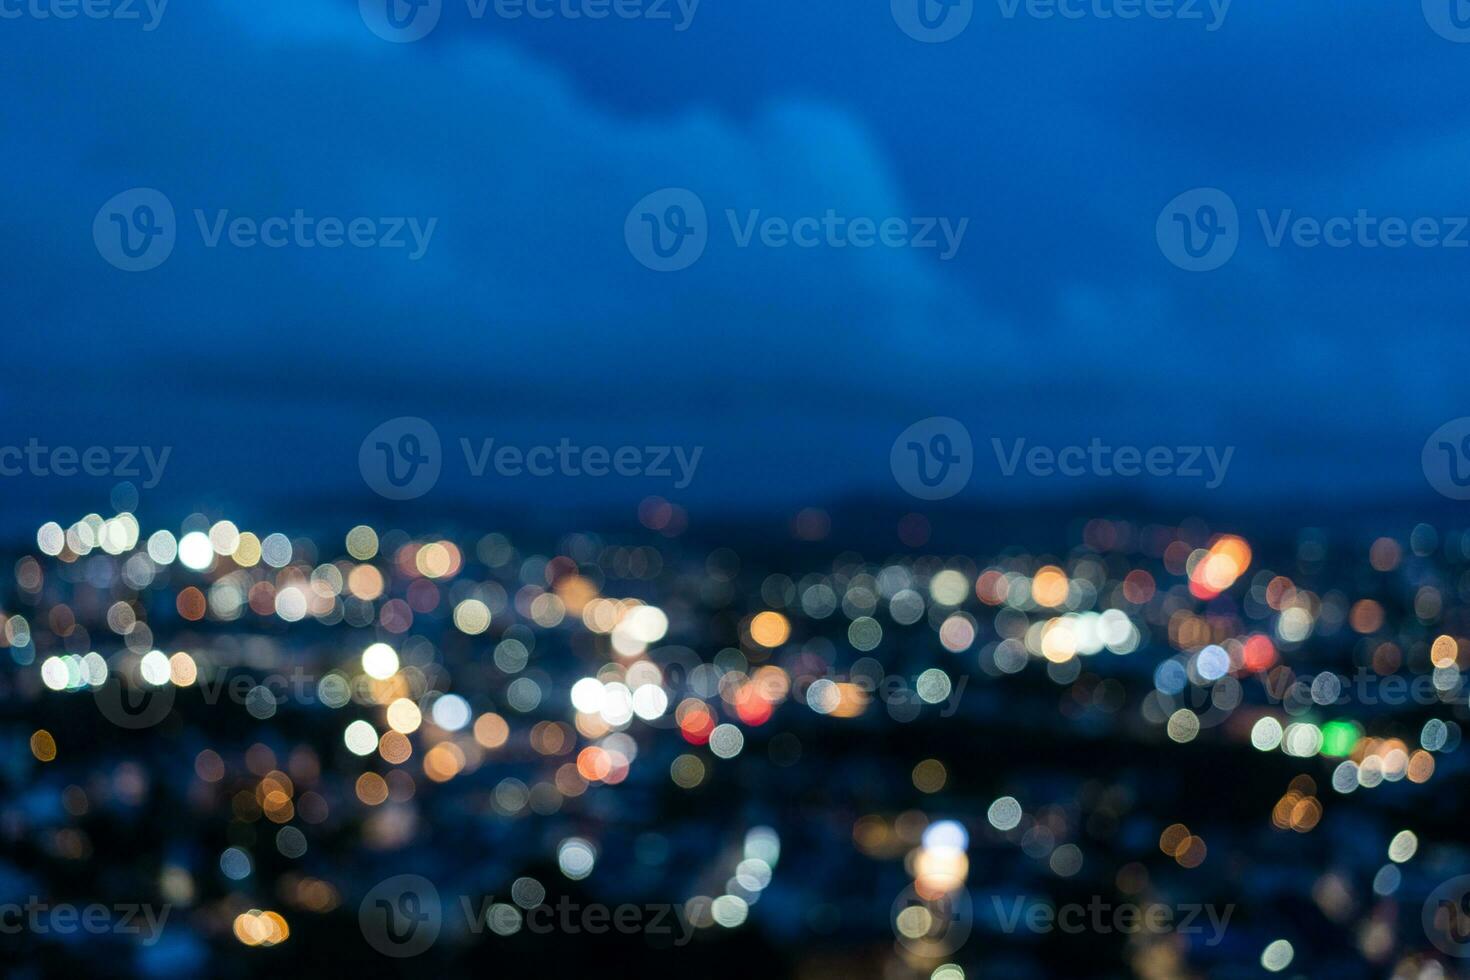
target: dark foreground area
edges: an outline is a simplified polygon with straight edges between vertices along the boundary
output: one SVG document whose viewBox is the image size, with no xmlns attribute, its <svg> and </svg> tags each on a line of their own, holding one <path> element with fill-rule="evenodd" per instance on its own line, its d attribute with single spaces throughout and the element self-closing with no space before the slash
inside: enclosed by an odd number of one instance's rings
<svg viewBox="0 0 1470 980">
<path fill-rule="evenodd" d="M 0 939 L 13 975 L 244 976 L 309 969 L 331 972 L 896 977 L 1461 975 L 1470 866 L 1462 834 L 1470 534 L 1422 524 L 1377 537 L 1312 530 L 1254 540 L 1195 521 L 1169 525 L 1100 518 L 1076 523 L 1065 548 L 1033 552 L 1022 542 L 976 555 L 916 514 L 899 518 L 885 554 L 842 549 L 824 512 L 798 513 L 778 542 L 743 549 L 696 540 L 681 509 L 652 498 L 633 532 L 523 541 L 503 533 L 423 535 L 361 524 L 334 538 L 287 537 L 195 514 L 173 529 L 143 527 L 128 513 L 42 527 L 3 586 L 5 784 Z"/>
</svg>

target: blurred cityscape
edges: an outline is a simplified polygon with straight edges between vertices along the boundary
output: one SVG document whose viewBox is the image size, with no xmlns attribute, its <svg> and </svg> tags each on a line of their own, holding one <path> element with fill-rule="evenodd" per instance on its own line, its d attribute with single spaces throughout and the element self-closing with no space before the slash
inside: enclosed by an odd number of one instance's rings
<svg viewBox="0 0 1470 980">
<path fill-rule="evenodd" d="M 1470 0 L 1334 5 L 1125 0 L 0 0 L 0 215 L 0 970 L 6 977 L 552 976 L 885 980 L 1470 977 L 1470 878 L 1465 731 L 1470 721 L 1470 331 L 1463 330 Z"/>
<path fill-rule="evenodd" d="M 43 524 L 3 588 L 6 854 L 0 927 L 17 975 L 255 975 L 283 969 L 590 971 L 667 974 L 913 977 L 1303 975 L 1429 977 L 1460 975 L 1470 857 L 1460 829 L 1466 668 L 1470 666 L 1470 532 L 1421 524 L 1366 540 L 1315 529 L 1264 541 L 1192 520 L 1169 526 L 1102 517 L 1077 523 L 1065 548 L 964 551 L 916 511 L 898 519 L 883 553 L 849 551 L 825 510 L 808 507 L 757 547 L 706 543 L 683 507 L 653 496 L 639 505 L 637 526 L 613 537 L 585 530 L 538 542 L 507 532 L 421 534 L 363 523 L 317 539 L 237 526 L 225 515 L 191 514 L 171 528 L 140 526 L 131 485 L 118 487 L 114 513 Z"/>
</svg>

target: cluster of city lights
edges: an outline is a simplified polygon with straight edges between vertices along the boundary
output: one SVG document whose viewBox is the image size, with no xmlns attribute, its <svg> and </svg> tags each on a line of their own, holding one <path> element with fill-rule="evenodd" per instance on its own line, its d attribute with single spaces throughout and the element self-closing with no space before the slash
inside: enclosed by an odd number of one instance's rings
<svg viewBox="0 0 1470 980">
<path fill-rule="evenodd" d="M 1312 657 L 1315 643 L 1345 644 L 1373 679 L 1415 675 L 1433 704 L 1462 696 L 1470 644 L 1443 616 L 1457 590 L 1415 565 L 1408 619 L 1391 615 L 1384 596 L 1310 584 L 1322 543 L 1306 535 L 1289 570 L 1270 570 L 1239 535 L 1093 520 L 1067 556 L 1006 552 L 987 561 L 919 554 L 872 563 L 846 552 L 822 570 L 747 572 L 736 552 L 721 547 L 696 562 L 657 546 L 609 543 L 592 534 L 567 535 L 552 555 L 524 552 L 502 533 L 467 542 L 356 525 L 338 548 L 193 514 L 179 529 L 145 531 L 131 513 L 44 524 L 15 568 L 17 604 L 0 612 L 0 648 L 45 691 L 62 697 L 98 692 L 115 679 L 139 692 L 174 690 L 176 711 L 237 710 L 259 722 L 305 710 L 334 718 L 335 744 L 298 744 L 282 755 L 266 745 L 203 747 L 194 758 L 195 797 L 219 802 L 242 834 L 218 856 L 220 874 L 256 895 L 260 848 L 299 861 L 319 831 L 354 810 L 368 846 L 391 850 L 413 838 L 415 801 L 457 781 L 483 790 L 483 813 L 505 820 L 597 812 L 585 799 L 628 782 L 647 765 L 678 792 L 697 793 L 756 750 L 780 767 L 800 764 L 802 730 L 938 719 L 971 681 L 1003 688 L 1023 675 L 1048 679 L 1068 720 L 1133 712 L 1168 746 L 1206 740 L 1289 756 L 1305 769 L 1262 817 L 1279 832 L 1311 834 L 1329 813 L 1317 780 L 1340 796 L 1403 781 L 1426 784 L 1462 737 L 1456 722 L 1434 716 L 1411 733 L 1380 725 L 1346 696 L 1348 681 Z M 1103 790 L 1084 819 L 1072 804 L 996 796 L 977 825 L 953 804 L 951 760 L 934 751 L 913 760 L 910 781 L 920 804 L 895 816 L 869 812 L 853 824 L 852 847 L 876 861 L 901 861 L 919 901 L 893 923 L 913 953 L 969 879 L 972 832 L 990 846 L 1016 847 L 1056 879 L 1082 874 L 1096 829 L 1116 823 L 1131 802 Z M 703 878 L 720 886 L 683 896 L 694 925 L 739 928 L 775 877 L 781 841 L 772 827 L 750 829 L 737 853 L 710 854 Z M 551 856 L 569 882 L 594 876 L 605 846 L 591 828 L 559 836 Z M 1196 872 L 1215 859 L 1201 834 L 1178 822 L 1158 829 L 1159 849 L 1179 871 Z M 1367 564 L 1386 581 L 1435 550 L 1421 525 L 1405 547 L 1389 538 L 1371 544 Z M 276 897 L 307 914 L 340 905 L 343 885 L 293 872 Z M 278 945 L 291 936 L 282 914 L 239 906 L 231 931 L 247 947 Z M 1419 839 L 1408 829 L 1395 836 L 1372 888 L 1390 896 Z M 522 894 L 491 917 L 492 931 L 509 934 L 546 891 L 536 878 L 517 879 Z M 55 764 L 69 749 L 43 728 L 29 742 L 37 763 Z M 294 625 L 348 630 L 330 643 L 291 644 Z M 1284 939 L 1261 956 L 1267 969 L 1283 969 L 1294 954 Z M 190 873 L 174 865 L 164 871 L 174 893 L 193 894 Z M 237 699 L 220 693 L 226 680 L 249 675 Z"/>
</svg>

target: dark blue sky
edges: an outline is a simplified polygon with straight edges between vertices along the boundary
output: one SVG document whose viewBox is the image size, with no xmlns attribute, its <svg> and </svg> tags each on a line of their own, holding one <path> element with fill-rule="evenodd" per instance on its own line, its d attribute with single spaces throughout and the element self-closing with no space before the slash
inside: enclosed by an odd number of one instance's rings
<svg viewBox="0 0 1470 980">
<path fill-rule="evenodd" d="M 888 449 L 905 425 L 934 414 L 961 419 L 978 446 L 973 500 L 1073 493 L 1089 482 L 1000 478 L 989 442 L 1235 446 L 1230 476 L 1215 493 L 1232 502 L 1427 494 L 1419 451 L 1437 425 L 1469 413 L 1464 291 L 1470 248 L 1270 248 L 1255 213 L 1436 218 L 1470 214 L 1466 159 L 1470 48 L 1435 34 L 1417 5 L 1232 5 L 1216 31 L 1199 21 L 1005 18 L 998 0 L 977 0 L 970 27 L 948 43 L 921 44 L 898 30 L 887 0 L 703 0 L 685 32 L 665 21 L 469 18 L 464 0 L 445 0 L 442 23 L 417 44 L 380 41 L 347 0 L 178 0 L 151 31 L 119 20 L 0 20 L 7 234 L 1 239 L 5 444 L 172 445 L 168 474 L 151 496 L 169 514 L 209 503 L 282 520 L 293 501 L 362 498 L 357 448 L 373 425 L 402 414 L 429 418 L 446 441 L 446 495 L 472 486 L 491 500 L 619 506 L 661 489 L 655 481 L 500 481 L 491 489 L 467 479 L 457 442 L 703 445 L 699 478 L 673 496 L 698 504 L 786 507 L 894 487 Z M 791 218 L 812 215 L 969 219 L 959 253 L 943 262 L 933 249 L 735 248 L 724 210 Z M 205 248 L 193 211 L 264 219 L 302 209 L 311 216 L 438 218 L 422 260 L 400 249 Z M 652 273 L 628 253 L 623 219 L 642 196 L 668 186 L 691 188 L 709 209 L 710 247 L 679 273 Z M 1220 270 L 1186 273 L 1161 254 L 1154 225 L 1167 201 L 1194 187 L 1222 188 L 1240 209 L 1240 248 Z M 93 243 L 93 220 L 107 199 L 136 186 L 160 189 L 178 213 L 178 245 L 158 269 L 130 274 L 107 264 Z M 105 506 L 107 480 L 0 481 L 12 520 L 63 519 Z M 1137 488 L 1157 497 L 1199 489 L 1177 479 Z"/>
</svg>

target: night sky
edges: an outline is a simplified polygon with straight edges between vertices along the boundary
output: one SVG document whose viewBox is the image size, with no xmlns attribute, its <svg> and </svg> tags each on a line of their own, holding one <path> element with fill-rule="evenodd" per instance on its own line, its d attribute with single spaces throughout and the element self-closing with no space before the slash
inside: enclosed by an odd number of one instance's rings
<svg viewBox="0 0 1470 980">
<path fill-rule="evenodd" d="M 976 442 L 976 472 L 960 501 L 1022 500 L 1103 490 L 1272 508 L 1280 500 L 1432 499 L 1418 461 L 1429 432 L 1466 411 L 1463 281 L 1470 253 L 1453 248 L 1271 247 L 1258 215 L 1442 218 L 1470 213 L 1464 166 L 1468 48 L 1435 34 L 1416 5 L 1235 5 L 1197 20 L 1006 17 L 1004 4 L 976 3 L 969 28 L 946 44 L 918 43 L 898 29 L 886 3 L 703 0 L 688 21 L 672 1 L 669 20 L 476 19 L 456 0 L 424 41 L 390 45 L 367 30 L 355 2 L 200 2 L 169 5 L 153 31 L 143 21 L 11 19 L 0 27 L 7 234 L 0 242 L 6 444 L 173 447 L 165 478 L 143 494 L 142 512 L 170 522 L 200 507 L 283 521 L 300 502 L 372 500 L 355 463 L 363 435 L 386 418 L 423 416 L 441 433 L 447 459 L 437 498 L 626 510 L 652 491 L 704 508 L 793 508 L 859 494 L 895 494 L 888 449 L 905 425 L 938 414 L 962 420 Z M 697 478 L 680 490 L 654 480 L 471 480 L 458 440 L 705 447 Z M 991 444 L 1235 446 L 1228 478 L 1202 496 L 1199 481 L 1002 478 Z M 959 249 L 737 247 L 725 211 L 795 219 L 807 214 L 968 220 Z M 292 216 L 437 219 L 427 249 L 207 248 L 196 218 Z M 653 273 L 629 255 L 622 226 L 635 201 L 663 187 L 689 187 L 709 209 L 709 248 L 692 268 Z M 1161 207 L 1196 186 L 1223 189 L 1240 209 L 1240 248 L 1220 270 L 1188 273 L 1167 261 L 1154 236 Z M 103 202 L 133 187 L 158 188 L 178 212 L 178 244 L 160 268 L 129 274 L 104 262 L 90 232 Z M 111 478 L 4 481 L 6 533 L 106 507 Z"/>
</svg>

